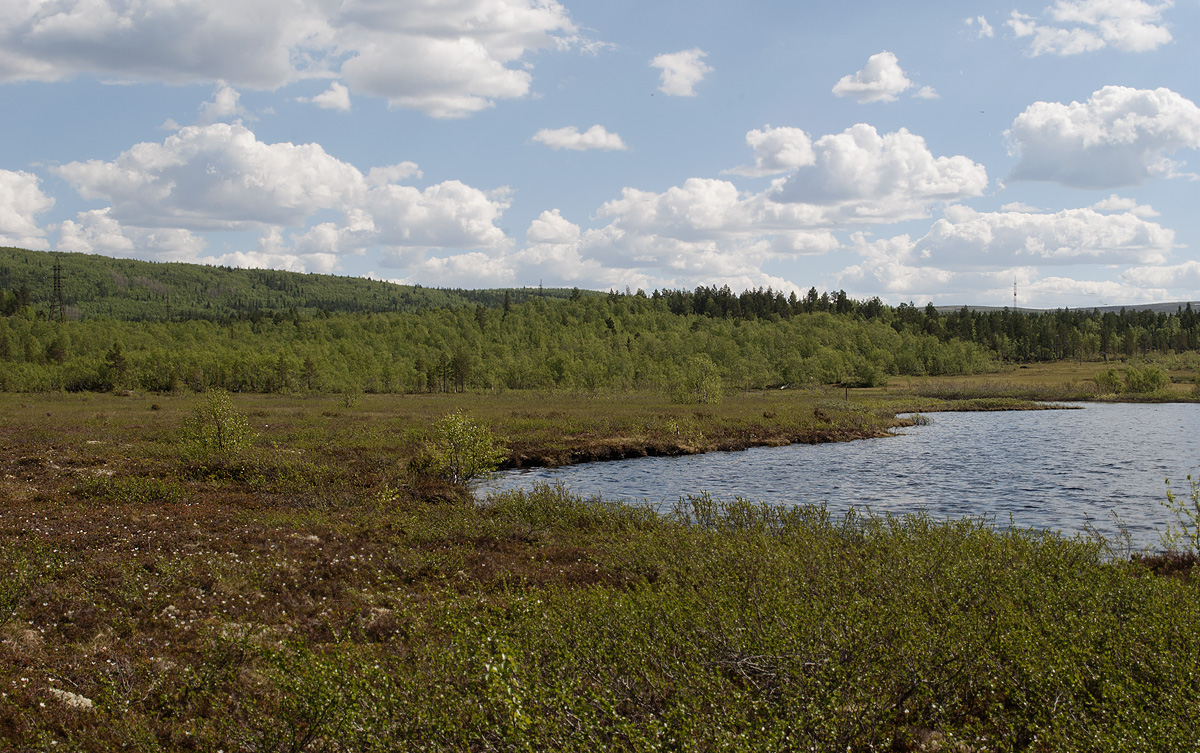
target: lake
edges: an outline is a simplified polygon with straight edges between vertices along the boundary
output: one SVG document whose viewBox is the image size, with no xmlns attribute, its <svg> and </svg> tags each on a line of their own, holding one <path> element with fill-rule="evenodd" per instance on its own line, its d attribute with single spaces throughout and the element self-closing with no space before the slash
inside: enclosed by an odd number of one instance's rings
<svg viewBox="0 0 1200 753">
<path fill-rule="evenodd" d="M 1074 410 L 931 413 L 931 425 L 901 429 L 897 436 L 844 443 L 763 448 L 680 457 L 651 457 L 546 469 L 524 469 L 502 473 L 477 487 L 480 495 L 515 488 L 527 489 L 537 482 L 560 482 L 576 493 L 647 503 L 664 510 L 683 496 L 704 492 L 728 500 L 736 496 L 776 504 L 825 504 L 833 511 L 866 507 L 876 512 L 907 513 L 923 510 L 935 517 L 987 516 L 1002 525 L 1051 529 L 1070 535 L 1084 531 L 1088 522 L 1108 537 L 1118 533 L 1114 512 L 1127 529 L 1135 547 L 1156 547 L 1170 514 L 1162 505 L 1169 476 L 1178 495 L 1187 491 L 1186 477 L 1200 466 L 1200 404 L 1085 404 Z"/>
</svg>

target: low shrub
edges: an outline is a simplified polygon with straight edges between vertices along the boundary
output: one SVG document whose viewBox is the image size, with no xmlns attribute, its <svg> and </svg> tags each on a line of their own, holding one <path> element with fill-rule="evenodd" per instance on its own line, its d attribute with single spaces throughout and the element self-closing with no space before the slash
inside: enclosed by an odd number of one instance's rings
<svg viewBox="0 0 1200 753">
<path fill-rule="evenodd" d="M 1149 365 L 1142 368 L 1131 367 L 1120 373 L 1115 369 L 1108 369 L 1096 375 L 1093 379 L 1099 392 L 1103 394 L 1152 394 L 1166 389 L 1170 384 L 1170 378 L 1159 366 Z"/>
<path fill-rule="evenodd" d="M 1102 394 L 1117 394 L 1123 391 L 1124 387 L 1123 381 L 1119 372 L 1115 369 L 1110 368 L 1098 374 L 1093 378 L 1096 384 L 1098 392 Z"/>
<path fill-rule="evenodd" d="M 205 403 L 195 408 L 191 417 L 184 422 L 182 429 L 182 439 L 186 455 L 201 462 L 216 459 L 229 461 L 248 451 L 257 435 L 251 430 L 248 416 L 234 407 L 229 393 L 222 390 L 211 390 L 206 395 Z"/>
<path fill-rule="evenodd" d="M 691 357 L 684 369 L 682 378 L 671 392 L 671 402 L 682 404 L 719 404 L 724 396 L 724 385 L 717 367 L 707 355 Z"/>
<path fill-rule="evenodd" d="M 433 474 L 442 477 L 455 484 L 464 484 L 473 479 L 485 476 L 495 471 L 507 456 L 507 451 L 498 438 L 487 428 L 470 419 L 459 410 L 445 416 L 434 425 L 432 439 L 424 446 L 425 465 Z"/>
<path fill-rule="evenodd" d="M 1164 390 L 1170 383 L 1170 378 L 1162 369 L 1156 366 L 1150 365 L 1142 368 L 1130 367 L 1125 374 L 1125 392 L 1139 394 L 1148 394 Z"/>
</svg>

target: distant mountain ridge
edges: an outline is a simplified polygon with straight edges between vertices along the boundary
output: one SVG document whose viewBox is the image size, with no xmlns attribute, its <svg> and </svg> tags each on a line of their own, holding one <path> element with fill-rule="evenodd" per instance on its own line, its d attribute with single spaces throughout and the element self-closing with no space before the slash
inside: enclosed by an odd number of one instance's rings
<svg viewBox="0 0 1200 753">
<path fill-rule="evenodd" d="M 0 291 L 11 295 L 23 290 L 29 304 L 39 311 L 48 311 L 54 301 L 54 267 L 59 265 L 63 307 L 68 318 L 111 318 L 132 321 L 157 321 L 191 319 L 238 319 L 291 314 L 409 312 L 435 308 L 452 308 L 477 305 L 494 307 L 538 297 L 567 298 L 576 292 L 570 289 L 521 288 L 478 290 L 430 288 L 355 277 L 257 269 L 246 269 L 175 262 L 160 263 L 77 253 L 50 252 L 0 246 Z"/>
</svg>

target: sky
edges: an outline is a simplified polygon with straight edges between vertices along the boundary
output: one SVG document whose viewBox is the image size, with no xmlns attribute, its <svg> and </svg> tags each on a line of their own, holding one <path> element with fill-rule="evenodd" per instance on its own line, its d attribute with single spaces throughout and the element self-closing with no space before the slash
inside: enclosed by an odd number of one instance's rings
<svg viewBox="0 0 1200 753">
<path fill-rule="evenodd" d="M 570 287 L 618 291 L 716 286 L 845 292 L 890 303 L 1012 305 L 1057 309 L 1200 299 L 1200 0 L 1118 0 L 863 2 L 653 0 L 5 0 L 0 21 L 0 245 L 133 258 L 364 276 L 435 287 Z"/>
</svg>

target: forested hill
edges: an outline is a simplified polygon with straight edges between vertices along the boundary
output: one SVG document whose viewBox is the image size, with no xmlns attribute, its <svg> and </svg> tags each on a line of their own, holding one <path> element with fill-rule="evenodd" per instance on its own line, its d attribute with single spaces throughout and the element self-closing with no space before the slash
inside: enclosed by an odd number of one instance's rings
<svg viewBox="0 0 1200 753">
<path fill-rule="evenodd" d="M 108 318 L 127 321 L 242 320 L 282 314 L 414 312 L 434 308 L 451 308 L 479 305 L 494 307 L 503 305 L 506 298 L 514 304 L 536 297 L 567 298 L 574 290 L 529 288 L 480 290 L 445 289 L 403 285 L 361 278 L 257 269 L 241 269 L 181 263 L 157 263 L 77 253 L 54 253 L 0 246 L 0 309 L 29 307 L 48 314 L 54 301 L 54 268 L 57 263 L 66 319 Z"/>
<path fill-rule="evenodd" d="M 96 256 L 0 249 L 0 391 L 222 388 L 247 391 L 417 391 L 487 389 L 682 389 L 710 393 L 717 387 L 747 389 L 822 383 L 880 385 L 891 375 L 961 374 L 992 370 L 1001 362 L 1171 357 L 1194 371 L 1200 357 L 1200 315 L 1189 304 L 1173 313 L 1145 311 L 940 311 L 935 307 L 853 300 L 843 291 L 786 295 L 768 288 L 734 293 L 727 287 L 606 293 L 531 289 L 471 291 L 409 287 L 356 278 L 129 261 Z M 53 280 L 58 279 L 63 307 L 58 307 Z"/>
</svg>

